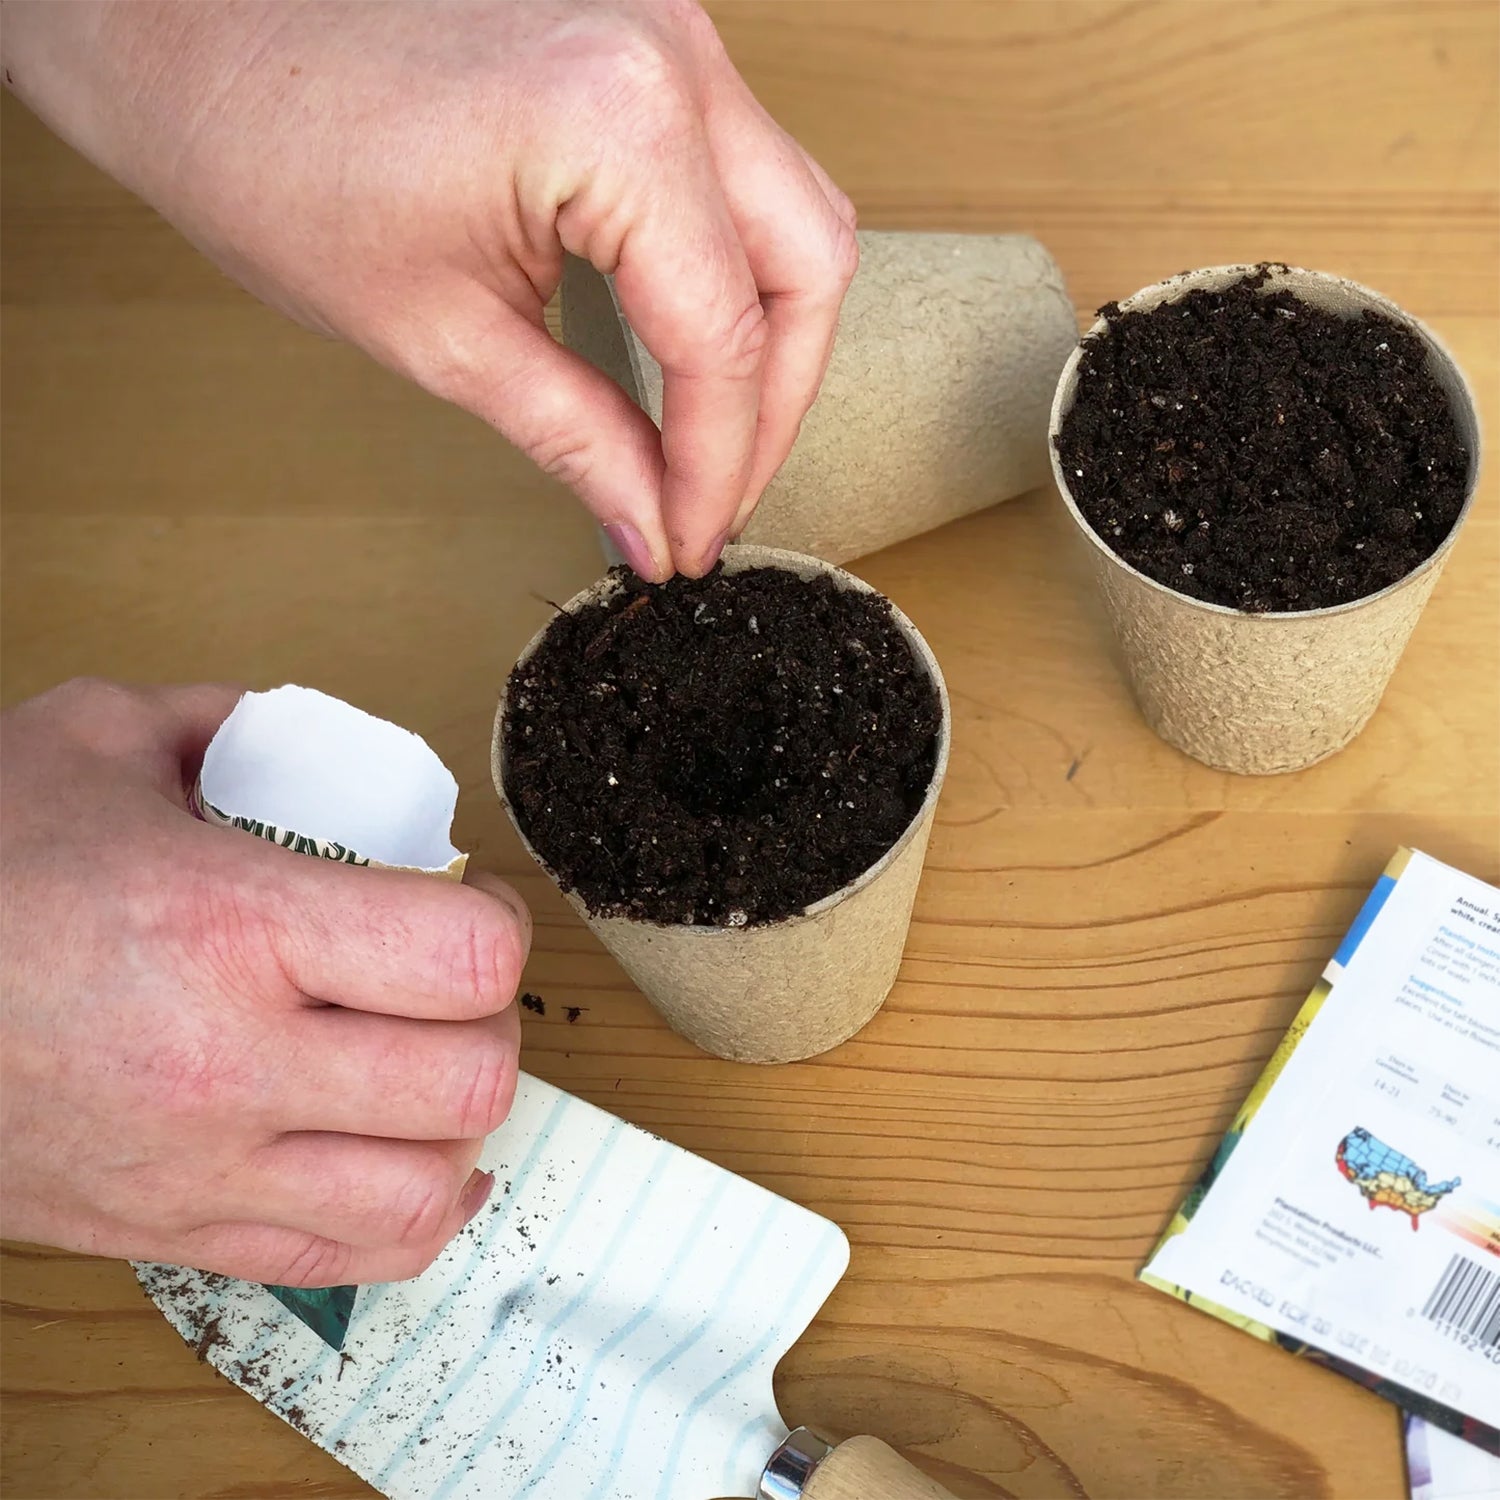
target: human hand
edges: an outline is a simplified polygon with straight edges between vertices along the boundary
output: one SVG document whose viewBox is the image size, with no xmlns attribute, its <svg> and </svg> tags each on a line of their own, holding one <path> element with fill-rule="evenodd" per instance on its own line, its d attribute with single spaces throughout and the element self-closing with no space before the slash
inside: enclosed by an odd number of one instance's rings
<svg viewBox="0 0 1500 1500">
<path fill-rule="evenodd" d="M 186 809 L 185 787 L 237 693 L 216 687 L 141 690 L 79 680 L 0 715 L 0 1140 L 5 1235 L 92 1253 L 186 1264 L 258 1281 L 303 1286 L 396 1280 L 420 1273 L 483 1202 L 493 1178 L 473 1170 L 483 1137 L 504 1119 L 514 1092 L 519 1035 L 513 997 L 529 941 L 530 921 L 517 895 L 495 880 L 482 891 L 428 877 L 316 861 L 196 820 Z"/>
<path fill-rule="evenodd" d="M 63 135 L 145 198 L 250 290 L 307 325 L 347 339 L 429 390 L 479 415 L 577 491 L 636 570 L 649 579 L 707 572 L 788 453 L 825 370 L 841 301 L 857 263 L 853 208 L 825 174 L 757 104 L 693 0 L 530 0 L 524 4 L 152 3 L 104 4 L 7 3 L 6 67 L 14 88 Z M 550 339 L 542 310 L 559 285 L 564 248 L 613 274 L 624 311 L 665 374 L 661 434 L 611 381 Z"/>
</svg>

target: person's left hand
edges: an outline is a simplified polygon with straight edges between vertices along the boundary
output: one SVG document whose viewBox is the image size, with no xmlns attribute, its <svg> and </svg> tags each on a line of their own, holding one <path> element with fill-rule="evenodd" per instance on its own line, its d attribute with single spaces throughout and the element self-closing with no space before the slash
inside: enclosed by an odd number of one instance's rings
<svg viewBox="0 0 1500 1500">
<path fill-rule="evenodd" d="M 210 826 L 190 814 L 187 795 L 210 739 L 239 696 L 225 687 L 138 688 L 78 679 L 0 714 L 0 1155 L 4 1235 L 89 1253 L 183 1264 L 251 1280 L 307 1287 L 417 1276 L 481 1206 L 494 1178 L 476 1167 L 485 1137 L 506 1117 L 515 1088 L 520 1027 L 513 1000 L 529 944 L 531 920 L 515 891 L 475 871 L 467 884 L 295 855 L 254 837 Z"/>
</svg>

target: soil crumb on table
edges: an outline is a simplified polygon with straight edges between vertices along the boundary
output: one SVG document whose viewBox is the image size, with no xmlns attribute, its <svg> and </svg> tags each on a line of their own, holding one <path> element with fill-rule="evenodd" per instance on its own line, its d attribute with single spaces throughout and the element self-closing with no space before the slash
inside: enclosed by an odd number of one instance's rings
<svg viewBox="0 0 1500 1500">
<path fill-rule="evenodd" d="M 1415 334 L 1371 310 L 1351 319 L 1312 307 L 1287 290 L 1263 291 L 1268 271 L 1263 268 L 1221 291 L 1198 290 L 1148 311 L 1123 312 L 1113 302 L 1100 310 L 1109 332 L 1085 341 L 1076 396 L 1055 443 L 1062 469 L 1081 513 L 1109 548 L 1144 574 L 1188 596 L 1249 611 L 1301 611 L 1354 601 L 1398 581 L 1434 552 L 1451 531 L 1464 503 L 1469 460 L 1446 397 L 1427 366 L 1425 347 Z"/>
<path fill-rule="evenodd" d="M 558 616 L 538 650 L 511 679 L 506 716 L 506 793 L 527 836 L 564 887 L 578 893 L 592 912 L 664 922 L 743 927 L 794 915 L 859 875 L 891 847 L 922 805 L 934 769 L 940 716 L 939 699 L 883 599 L 767 567 L 726 576 L 720 567 L 706 578 L 650 585 L 617 568 L 623 589 L 610 601 Z"/>
</svg>

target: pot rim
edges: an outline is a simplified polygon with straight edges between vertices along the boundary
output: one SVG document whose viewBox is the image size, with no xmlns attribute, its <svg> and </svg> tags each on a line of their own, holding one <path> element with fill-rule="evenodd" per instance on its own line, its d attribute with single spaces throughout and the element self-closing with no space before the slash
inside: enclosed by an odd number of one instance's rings
<svg viewBox="0 0 1500 1500">
<path fill-rule="evenodd" d="M 1047 439 L 1048 457 L 1055 485 L 1077 529 L 1108 561 L 1143 584 L 1187 607 L 1241 621 L 1291 624 L 1320 621 L 1370 607 L 1407 588 L 1446 560 L 1473 508 L 1478 488 L 1482 441 L 1476 398 L 1461 367 L 1443 341 L 1422 321 L 1373 289 L 1339 275 L 1276 263 L 1217 265 L 1181 272 L 1142 288 L 1117 304 L 1122 312 L 1175 300 L 1172 294 L 1221 283 L 1271 267 L 1273 287 L 1296 289 L 1299 283 L 1310 281 L 1336 286 L 1415 334 L 1425 345 L 1430 360 L 1451 379 L 1441 381 L 1452 406 L 1454 418 L 1469 448 L 1469 469 L 1464 502 L 1451 528 L 1439 546 L 1409 572 L 1377 592 L 1341 604 L 1314 609 L 1252 612 L 1195 598 L 1145 574 L 1113 550 L 1082 513 L 1070 490 L 1055 443 L 1062 423 L 1076 397 L 1078 368 L 1087 340 L 1108 334 L 1108 321 L 1099 317 L 1082 336 L 1061 371 L 1050 411 Z"/>
<path fill-rule="evenodd" d="M 506 707 L 515 670 L 533 655 L 557 618 L 555 614 L 529 639 L 506 678 L 495 715 L 491 751 L 491 770 L 494 787 L 524 848 L 580 914 L 593 923 L 616 922 L 673 933 L 733 939 L 779 931 L 814 920 L 872 884 L 895 861 L 932 814 L 941 791 L 949 762 L 952 734 L 951 704 L 942 671 L 929 645 L 903 611 L 871 585 L 843 568 L 810 555 L 756 544 L 740 544 L 726 550 L 724 560 L 736 572 L 764 566 L 781 568 L 806 578 L 819 574 L 834 576 L 849 591 L 871 594 L 884 599 L 915 660 L 926 670 L 938 694 L 940 713 L 936 753 L 930 781 L 921 804 L 879 859 L 842 886 L 796 914 L 773 921 L 736 926 L 659 922 L 637 917 L 592 914 L 576 892 L 564 890 L 555 870 L 535 849 L 505 791 L 506 748 L 504 730 Z M 557 613 L 568 613 L 623 589 L 621 579 L 607 574 L 568 599 Z"/>
</svg>

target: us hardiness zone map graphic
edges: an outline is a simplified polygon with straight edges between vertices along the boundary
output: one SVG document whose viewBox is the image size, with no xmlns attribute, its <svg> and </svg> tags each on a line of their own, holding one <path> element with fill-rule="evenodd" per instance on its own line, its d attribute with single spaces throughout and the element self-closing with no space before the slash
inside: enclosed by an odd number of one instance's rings
<svg viewBox="0 0 1500 1500">
<path fill-rule="evenodd" d="M 1339 1144 L 1335 1162 L 1343 1176 L 1358 1187 L 1372 1211 L 1380 1205 L 1408 1214 L 1413 1231 L 1419 1228 L 1419 1217 L 1430 1210 L 1445 1196 L 1461 1185 L 1461 1177 L 1438 1183 L 1429 1183 L 1425 1173 L 1413 1160 L 1391 1148 L 1362 1128 L 1354 1128 Z"/>
</svg>

